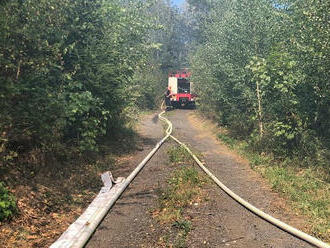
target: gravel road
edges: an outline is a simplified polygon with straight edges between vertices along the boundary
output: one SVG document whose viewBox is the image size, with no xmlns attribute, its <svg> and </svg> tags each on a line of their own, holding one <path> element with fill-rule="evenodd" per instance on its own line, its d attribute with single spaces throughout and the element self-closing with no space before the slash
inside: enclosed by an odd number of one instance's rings
<svg viewBox="0 0 330 248">
<path fill-rule="evenodd" d="M 201 153 L 207 167 L 227 186 L 243 198 L 262 210 L 280 219 L 297 227 L 304 227 L 304 221 L 288 211 L 284 200 L 274 193 L 259 175 L 249 168 L 248 163 L 220 143 L 212 131 L 215 127 L 194 114 L 192 110 L 176 110 L 168 112 L 168 118 L 173 122 L 173 135 L 194 149 Z M 168 175 L 174 168 L 169 163 L 166 151 L 173 142 L 166 142 L 124 193 L 100 225 L 86 247 L 90 248 L 115 247 L 159 247 L 158 239 L 163 228 L 152 217 L 149 211 L 157 205 L 157 191 L 165 182 Z M 288 234 L 256 216 L 234 201 L 224 193 L 214 184 L 209 184 L 207 188 L 209 200 L 199 206 L 190 213 L 193 227 L 187 238 L 187 247 L 225 247 L 254 248 L 258 247 L 287 248 L 306 248 L 312 246 Z M 127 176 L 161 138 L 164 131 L 155 114 L 145 117 L 141 122 L 139 130 L 141 137 L 140 151 L 135 152 L 124 164 L 113 171 L 114 176 Z"/>
</svg>

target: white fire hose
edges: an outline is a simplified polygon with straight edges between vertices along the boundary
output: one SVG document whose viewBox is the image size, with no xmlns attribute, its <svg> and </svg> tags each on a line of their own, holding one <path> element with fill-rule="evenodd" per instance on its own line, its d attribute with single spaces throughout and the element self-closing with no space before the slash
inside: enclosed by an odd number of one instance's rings
<svg viewBox="0 0 330 248">
<path fill-rule="evenodd" d="M 260 217 L 274 225 L 287 232 L 309 243 L 318 247 L 325 248 L 330 248 L 330 245 L 327 244 L 318 239 L 307 234 L 281 221 L 265 213 L 248 202 L 243 199 L 232 191 L 227 187 L 214 175 L 210 172 L 190 149 L 183 143 L 176 138 L 174 136 L 170 135 L 171 138 L 183 147 L 184 147 L 197 163 L 202 170 L 226 193 L 232 198 L 236 201 L 255 214 Z"/>
<path fill-rule="evenodd" d="M 160 119 L 168 124 L 164 138 L 159 142 L 156 145 L 153 149 L 125 180 L 123 177 L 116 181 L 113 180 L 111 173 L 105 174 L 102 176 L 105 186 L 103 187 L 98 195 L 79 218 L 65 231 L 57 241 L 50 246 L 52 248 L 80 248 L 84 246 L 92 235 L 99 224 L 103 219 L 117 200 L 127 187 L 166 140 L 170 137 L 186 149 L 205 173 L 209 175 L 217 185 L 236 201 L 257 215 L 280 228 L 309 243 L 322 248 L 330 248 L 329 245 L 311 236 L 288 225 L 282 222 L 258 209 L 234 193 L 217 179 L 190 150 L 186 145 L 171 135 L 172 131 L 172 123 L 161 115 L 166 111 L 163 111 L 158 115 Z M 112 187 L 112 183 L 116 183 L 114 187 Z M 162 104 L 163 107 L 164 102 Z"/>
<path fill-rule="evenodd" d="M 151 158 L 170 135 L 172 131 L 172 123 L 167 120 L 162 115 L 165 111 L 159 114 L 159 118 L 168 124 L 165 137 L 159 142 L 156 145 L 153 149 L 133 171 L 126 179 L 120 178 L 116 181 L 113 180 L 111 173 L 104 173 L 102 176 L 105 186 L 101 190 L 98 195 L 79 218 L 72 224 L 69 227 L 60 237 L 57 241 L 50 246 L 50 248 L 82 248 L 88 241 L 97 227 L 124 191 Z M 112 183 L 116 184 L 112 188 Z"/>
</svg>

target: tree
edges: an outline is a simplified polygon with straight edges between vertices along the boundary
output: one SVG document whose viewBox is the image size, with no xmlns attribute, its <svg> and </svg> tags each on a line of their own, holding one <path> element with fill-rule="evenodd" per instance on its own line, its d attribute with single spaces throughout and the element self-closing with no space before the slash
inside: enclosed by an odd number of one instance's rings
<svg viewBox="0 0 330 248">
<path fill-rule="evenodd" d="M 105 1 L 101 0 L 91 1 L 42 1 L 30 0 L 24 1 L 16 0 L 14 1 L 2 1 L 0 10 L 1 16 L 0 30 L 2 34 L 1 38 L 0 53 L 1 73 L 0 116 L 2 120 L 0 125 L 2 158 L 11 158 L 21 153 L 39 149 L 39 154 L 52 154 L 48 151 L 62 151 L 68 147 L 77 147 L 81 151 L 97 149 L 99 138 L 107 135 L 111 137 L 114 128 L 128 120 L 134 111 L 128 107 L 134 105 L 136 98 L 130 90 L 134 85 L 135 72 L 150 59 L 154 47 L 148 38 L 148 34 L 153 26 L 146 11 L 149 1 Z"/>
<path fill-rule="evenodd" d="M 254 144 L 265 150 L 281 155 L 304 154 L 317 154 L 315 149 L 322 150 L 322 146 L 327 144 L 329 121 L 329 73 L 326 69 L 329 64 L 329 49 L 328 45 L 329 31 L 327 20 L 328 3 L 322 3 L 320 7 L 313 1 L 247 1 L 243 0 L 231 1 L 205 1 L 201 2 L 189 1 L 196 16 L 207 21 L 203 23 L 203 28 L 199 29 L 202 39 L 198 40 L 197 51 L 192 54 L 192 66 L 194 80 L 197 84 L 203 110 L 215 114 L 215 118 L 221 123 L 228 126 L 232 133 L 243 138 L 252 139 Z"/>
</svg>

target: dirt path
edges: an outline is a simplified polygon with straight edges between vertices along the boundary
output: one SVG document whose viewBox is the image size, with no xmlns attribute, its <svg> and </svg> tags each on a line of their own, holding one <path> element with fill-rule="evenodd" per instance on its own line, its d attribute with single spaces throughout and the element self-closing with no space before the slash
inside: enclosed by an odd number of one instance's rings
<svg viewBox="0 0 330 248">
<path fill-rule="evenodd" d="M 157 196 L 157 190 L 160 184 L 164 183 L 169 172 L 168 167 L 168 160 L 166 150 L 169 144 L 165 143 L 162 147 L 153 157 L 138 176 L 133 181 L 103 221 L 86 247 L 92 248 L 119 247 L 143 247 L 145 243 L 147 247 L 157 247 L 156 242 L 153 238 L 152 232 L 158 231 L 152 227 L 156 224 L 150 215 L 151 208 L 156 204 Z M 125 165 L 113 171 L 114 177 L 123 176 L 127 177 L 132 170 L 137 166 L 163 136 L 164 133 L 162 125 L 155 114 L 147 117 L 140 126 L 139 132 L 144 138 L 141 148 L 143 151 L 138 152 L 129 159 Z"/>
<path fill-rule="evenodd" d="M 188 235 L 187 243 L 189 247 L 264 247 L 283 248 L 312 247 L 260 219 L 235 202 L 218 188 L 213 183 L 208 186 L 209 200 L 193 209 L 189 210 L 192 222 L 193 229 Z M 151 160 L 122 196 L 99 227 L 86 247 L 159 247 L 158 239 L 161 228 L 150 215 L 150 210 L 157 205 L 157 191 L 173 168 L 169 166 L 166 148 L 171 145 L 168 141 Z M 170 111 L 168 116 L 173 124 L 174 135 L 190 146 L 202 153 L 208 167 L 223 182 L 236 193 L 256 206 L 270 214 L 296 226 L 302 226 L 302 221 L 290 214 L 286 214 L 284 202 L 277 194 L 273 193 L 260 177 L 250 169 L 247 163 L 218 142 L 211 130 L 210 126 L 193 115 L 193 111 L 181 110 Z M 142 123 L 140 132 L 145 138 L 143 145 L 143 151 L 136 153 L 125 166 L 114 171 L 114 176 L 126 176 L 136 166 L 163 135 L 163 130 L 161 125 L 154 116 L 148 116 Z"/>
</svg>

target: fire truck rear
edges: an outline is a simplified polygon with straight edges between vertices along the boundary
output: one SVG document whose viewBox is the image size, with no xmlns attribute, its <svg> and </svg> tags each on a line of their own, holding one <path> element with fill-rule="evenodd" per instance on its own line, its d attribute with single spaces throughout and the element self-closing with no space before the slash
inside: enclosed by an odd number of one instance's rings
<svg viewBox="0 0 330 248">
<path fill-rule="evenodd" d="M 181 70 L 173 73 L 169 73 L 168 80 L 168 86 L 171 87 L 171 93 L 172 95 L 170 99 L 171 101 L 171 105 L 175 108 L 185 108 L 183 107 L 191 108 L 195 108 L 195 101 L 196 95 L 192 93 L 193 91 L 193 84 L 190 80 L 190 73 L 186 70 Z"/>
</svg>

